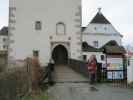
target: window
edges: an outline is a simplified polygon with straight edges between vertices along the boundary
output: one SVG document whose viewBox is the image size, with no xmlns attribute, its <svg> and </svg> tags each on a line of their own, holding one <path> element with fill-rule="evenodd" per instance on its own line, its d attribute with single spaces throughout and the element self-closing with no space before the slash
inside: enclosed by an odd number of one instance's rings
<svg viewBox="0 0 133 100">
<path fill-rule="evenodd" d="M 83 55 L 83 60 L 86 61 L 87 61 L 87 55 Z"/>
<path fill-rule="evenodd" d="M 94 47 L 98 47 L 98 41 L 94 41 L 94 43 L 93 41 Z"/>
<path fill-rule="evenodd" d="M 34 57 L 38 57 L 39 55 L 39 51 L 38 50 L 34 50 L 33 53 L 33 54 Z"/>
<path fill-rule="evenodd" d="M 7 46 L 3 45 L 3 49 L 5 49 L 5 47 Z"/>
<path fill-rule="evenodd" d="M 42 25 L 41 21 L 36 21 L 35 24 L 35 30 L 41 30 L 42 29 Z"/>
<path fill-rule="evenodd" d="M 3 42 L 7 41 L 6 40 L 6 38 L 3 38 Z"/>
<path fill-rule="evenodd" d="M 95 30 L 97 30 L 97 27 L 94 27 Z"/>
<path fill-rule="evenodd" d="M 130 59 L 128 59 L 128 66 L 130 66 Z"/>
<path fill-rule="evenodd" d="M 7 45 L 3 45 L 3 49 L 8 49 L 8 46 Z"/>
<path fill-rule="evenodd" d="M 104 55 L 101 55 L 101 60 L 104 61 L 105 59 Z"/>
<path fill-rule="evenodd" d="M 64 35 L 66 31 L 66 27 L 64 23 L 62 22 L 60 22 L 56 24 L 56 34 L 60 35 Z"/>
<path fill-rule="evenodd" d="M 104 27 L 104 30 L 107 30 L 107 27 Z"/>
</svg>

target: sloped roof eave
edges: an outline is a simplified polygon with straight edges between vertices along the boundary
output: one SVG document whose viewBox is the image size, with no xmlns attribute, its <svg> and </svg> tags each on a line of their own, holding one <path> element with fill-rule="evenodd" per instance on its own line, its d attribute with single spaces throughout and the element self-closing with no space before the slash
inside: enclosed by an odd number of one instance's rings
<svg viewBox="0 0 133 100">
<path fill-rule="evenodd" d="M 122 54 L 126 53 L 125 49 L 123 47 L 113 46 L 108 46 L 104 49 L 106 49 L 106 53 L 113 54 Z"/>
<path fill-rule="evenodd" d="M 126 52 L 125 48 L 123 46 L 119 46 L 117 43 L 117 42 L 114 41 L 109 41 L 109 42 L 105 44 L 105 45 L 100 48 L 105 50 L 104 51 L 105 53 L 114 54 L 125 54 Z M 114 45 L 111 45 L 112 43 L 113 42 Z"/>
<path fill-rule="evenodd" d="M 103 52 L 103 49 L 99 48 L 101 49 L 98 48 L 95 48 L 89 45 L 87 44 L 89 43 L 83 42 L 82 47 L 82 51 L 85 52 Z"/>
<path fill-rule="evenodd" d="M 3 36 L 7 36 L 8 34 L 8 27 L 3 27 L 0 31 L 0 35 Z"/>
</svg>

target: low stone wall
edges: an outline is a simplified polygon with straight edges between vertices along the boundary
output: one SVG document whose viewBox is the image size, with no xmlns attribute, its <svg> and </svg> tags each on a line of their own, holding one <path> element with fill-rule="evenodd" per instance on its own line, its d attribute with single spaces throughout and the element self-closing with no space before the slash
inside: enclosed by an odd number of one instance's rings
<svg viewBox="0 0 133 100">
<path fill-rule="evenodd" d="M 130 59 L 130 64 L 127 68 L 127 80 L 128 84 L 133 84 L 133 59 Z"/>
</svg>

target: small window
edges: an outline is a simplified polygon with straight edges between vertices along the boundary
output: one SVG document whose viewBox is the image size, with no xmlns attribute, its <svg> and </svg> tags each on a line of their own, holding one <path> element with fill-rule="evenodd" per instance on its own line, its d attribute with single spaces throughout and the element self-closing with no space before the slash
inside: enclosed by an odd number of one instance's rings
<svg viewBox="0 0 133 100">
<path fill-rule="evenodd" d="M 130 59 L 128 59 L 128 66 L 130 66 Z"/>
<path fill-rule="evenodd" d="M 39 55 L 39 51 L 38 50 L 34 50 L 33 53 L 33 54 L 34 57 L 38 57 Z"/>
<path fill-rule="evenodd" d="M 7 48 L 5 47 L 7 46 L 3 45 L 3 49 Z"/>
<path fill-rule="evenodd" d="M 95 30 L 97 30 L 97 27 L 94 27 Z"/>
<path fill-rule="evenodd" d="M 107 27 L 104 27 L 104 30 L 107 30 Z"/>
<path fill-rule="evenodd" d="M 83 55 L 83 60 L 86 61 L 87 61 L 87 55 Z"/>
<path fill-rule="evenodd" d="M 3 42 L 7 41 L 6 40 L 6 38 L 3 38 Z"/>
<path fill-rule="evenodd" d="M 36 21 L 35 24 L 35 30 L 41 30 L 42 29 L 42 25 L 41 21 Z"/>
<path fill-rule="evenodd" d="M 105 60 L 105 56 L 103 55 L 101 55 L 101 60 L 104 61 Z"/>
<path fill-rule="evenodd" d="M 8 49 L 8 46 L 7 45 L 3 45 L 3 49 Z"/>
<path fill-rule="evenodd" d="M 94 41 L 94 43 L 93 41 L 94 47 L 98 47 L 98 41 Z"/>
<path fill-rule="evenodd" d="M 56 24 L 56 34 L 60 35 L 64 35 L 66 30 L 66 25 L 62 22 L 60 22 Z"/>
</svg>

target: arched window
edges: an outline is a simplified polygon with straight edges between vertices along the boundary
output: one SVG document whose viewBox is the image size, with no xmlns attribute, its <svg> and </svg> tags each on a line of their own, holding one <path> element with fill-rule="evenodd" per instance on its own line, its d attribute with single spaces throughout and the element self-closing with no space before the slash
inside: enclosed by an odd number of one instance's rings
<svg viewBox="0 0 133 100">
<path fill-rule="evenodd" d="M 35 29 L 37 30 L 41 30 L 42 28 L 42 22 L 40 21 L 36 21 L 35 24 Z"/>
<path fill-rule="evenodd" d="M 64 35 L 66 32 L 66 25 L 62 22 L 60 22 L 56 24 L 56 34 L 60 35 Z"/>
<path fill-rule="evenodd" d="M 104 61 L 105 60 L 105 56 L 103 55 L 101 55 L 101 60 Z"/>
<path fill-rule="evenodd" d="M 94 48 L 95 46 L 97 48 L 99 45 L 98 41 L 93 41 Z"/>
</svg>

